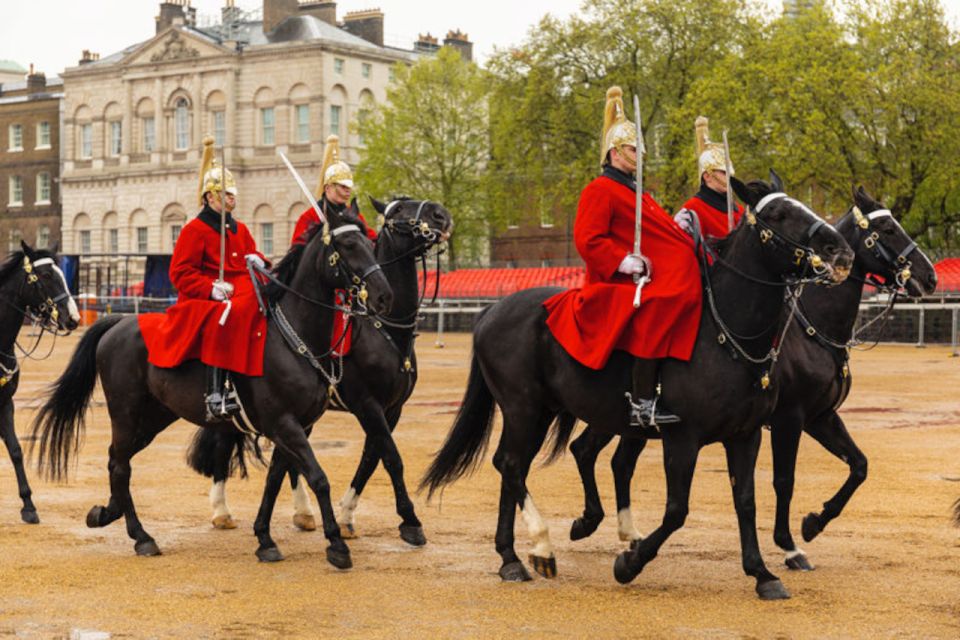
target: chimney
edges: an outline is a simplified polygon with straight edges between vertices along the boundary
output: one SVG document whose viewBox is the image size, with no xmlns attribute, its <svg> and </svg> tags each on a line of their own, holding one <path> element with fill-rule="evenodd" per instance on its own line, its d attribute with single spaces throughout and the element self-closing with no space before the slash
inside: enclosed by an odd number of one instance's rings
<svg viewBox="0 0 960 640">
<path fill-rule="evenodd" d="M 384 45 L 384 14 L 379 8 L 366 10 L 349 12 L 344 17 L 343 29 L 350 33 L 381 47 Z"/>
<path fill-rule="evenodd" d="M 449 46 L 457 49 L 460 53 L 463 60 L 469 62 L 473 62 L 473 44 L 469 41 L 468 36 L 458 29 L 449 31 L 444 41 L 444 46 Z"/>
<path fill-rule="evenodd" d="M 296 15 L 299 7 L 299 0 L 264 0 L 263 5 L 263 29 L 264 33 L 269 33 L 275 30 L 279 24 L 289 17 Z"/>
<path fill-rule="evenodd" d="M 302 15 L 311 15 L 331 25 L 337 26 L 336 13 L 337 4 L 335 1 L 321 0 L 313 0 L 315 1 L 302 2 L 299 7 L 299 13 Z"/>
<path fill-rule="evenodd" d="M 27 89 L 28 93 L 35 93 L 42 92 L 46 87 L 46 81 L 45 74 L 34 70 L 34 66 L 31 62 L 27 79 Z"/>
<path fill-rule="evenodd" d="M 428 53 L 434 53 L 439 50 L 440 46 L 436 37 L 431 36 L 429 32 L 426 34 L 419 34 L 417 40 L 414 44 L 414 50 L 419 52 Z"/>
<path fill-rule="evenodd" d="M 238 22 L 242 14 L 242 9 L 235 7 L 235 0 L 225 0 L 225 3 L 221 10 L 221 23 L 225 26 Z"/>
<path fill-rule="evenodd" d="M 99 53 L 95 53 L 85 49 L 82 53 L 82 57 L 77 64 L 82 65 L 97 61 L 98 61 L 100 57 Z"/>
<path fill-rule="evenodd" d="M 157 34 L 174 25 L 175 20 L 179 19 L 179 24 L 191 24 L 191 27 L 195 22 L 195 8 L 190 7 L 190 0 L 166 0 L 160 3 L 160 14 L 155 18 Z"/>
</svg>

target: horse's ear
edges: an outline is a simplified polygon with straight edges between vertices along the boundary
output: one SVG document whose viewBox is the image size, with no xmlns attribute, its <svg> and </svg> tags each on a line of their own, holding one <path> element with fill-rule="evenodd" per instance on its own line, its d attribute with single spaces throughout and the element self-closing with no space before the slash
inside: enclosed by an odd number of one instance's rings
<svg viewBox="0 0 960 640">
<path fill-rule="evenodd" d="M 761 196 L 754 189 L 732 175 L 730 181 L 733 188 L 734 192 L 741 201 L 754 208 L 761 198 Z"/>
<path fill-rule="evenodd" d="M 22 239 L 20 243 L 23 253 L 32 260 L 35 254 L 34 250 L 24 241 Z"/>
<path fill-rule="evenodd" d="M 372 196 L 368 196 L 375 210 L 381 215 L 385 214 L 386 209 L 386 205 L 378 200 Z"/>
<path fill-rule="evenodd" d="M 777 173 L 771 168 L 769 172 L 771 186 L 774 192 L 783 192 L 784 190 L 783 182 Z"/>
</svg>

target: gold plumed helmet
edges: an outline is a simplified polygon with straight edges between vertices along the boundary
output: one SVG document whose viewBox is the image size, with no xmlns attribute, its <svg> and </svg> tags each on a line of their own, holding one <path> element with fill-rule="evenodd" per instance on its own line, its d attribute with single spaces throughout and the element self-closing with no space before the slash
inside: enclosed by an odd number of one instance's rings
<svg viewBox="0 0 960 640">
<path fill-rule="evenodd" d="M 637 132 L 636 125 L 627 119 L 622 98 L 622 89 L 616 85 L 607 90 L 601 144 L 601 166 L 606 164 L 608 152 L 615 148 L 622 151 L 622 146 L 633 146 L 639 148 L 637 141 Z"/>
<path fill-rule="evenodd" d="M 209 134 L 203 138 L 203 149 L 199 174 L 200 178 L 200 183 L 198 196 L 199 204 L 203 205 L 203 195 L 208 192 L 219 192 L 223 190 L 235 196 L 238 192 L 233 174 L 229 170 L 225 170 L 225 180 L 221 179 L 222 170 L 217 165 L 214 155 L 214 137 Z"/>
<path fill-rule="evenodd" d="M 695 133 L 699 172 L 700 176 L 709 171 L 726 171 L 726 160 L 724 146 L 719 143 L 711 142 L 709 138 L 709 127 L 708 118 L 699 115 L 695 122 Z M 731 177 L 735 172 L 731 161 L 730 170 Z"/>
<path fill-rule="evenodd" d="M 319 192 L 323 192 L 324 187 L 330 184 L 338 184 L 346 186 L 352 189 L 354 185 L 352 172 L 349 166 L 344 162 L 340 160 L 339 139 L 337 135 L 330 135 L 327 139 L 324 151 L 324 155 L 320 175 L 320 179 Z"/>
</svg>

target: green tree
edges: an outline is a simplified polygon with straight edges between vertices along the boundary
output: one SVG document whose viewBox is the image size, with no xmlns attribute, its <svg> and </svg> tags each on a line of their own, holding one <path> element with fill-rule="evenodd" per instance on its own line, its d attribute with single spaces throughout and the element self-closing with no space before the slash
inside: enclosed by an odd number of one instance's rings
<svg viewBox="0 0 960 640">
<path fill-rule="evenodd" d="M 475 261 L 486 249 L 487 223 L 483 215 L 482 175 L 488 156 L 488 82 L 486 73 L 474 64 L 463 60 L 456 50 L 444 47 L 433 57 L 422 59 L 410 67 L 397 65 L 395 82 L 388 91 L 386 104 L 371 109 L 356 125 L 367 147 L 357 168 L 358 182 L 365 192 L 377 195 L 398 194 L 440 202 L 453 214 L 456 225 L 449 252 L 450 265 L 456 269 L 458 261 Z"/>
</svg>

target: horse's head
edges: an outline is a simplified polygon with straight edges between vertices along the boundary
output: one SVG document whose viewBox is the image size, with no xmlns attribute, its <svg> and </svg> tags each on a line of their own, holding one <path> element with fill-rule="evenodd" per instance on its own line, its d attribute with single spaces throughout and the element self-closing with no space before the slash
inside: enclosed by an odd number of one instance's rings
<svg viewBox="0 0 960 640">
<path fill-rule="evenodd" d="M 892 289 L 903 289 L 913 298 L 934 292 L 937 282 L 937 275 L 932 263 L 892 215 L 891 211 L 875 200 L 861 186 L 853 192 L 854 205 L 836 226 L 856 253 L 856 265 L 860 271 L 881 277 L 885 285 Z"/>
<path fill-rule="evenodd" d="M 362 230 L 363 225 L 355 200 L 341 212 L 328 212 L 328 218 L 322 229 L 320 242 L 324 243 L 324 249 L 318 253 L 318 268 L 332 287 L 350 290 L 355 294 L 355 298 L 377 315 L 388 314 L 393 302 L 393 292 L 373 253 L 373 245 Z"/>
<path fill-rule="evenodd" d="M 730 179 L 737 196 L 751 208 L 745 216 L 742 233 L 756 232 L 772 270 L 782 275 L 805 279 L 812 276 L 817 284 L 839 284 L 849 275 L 854 255 L 844 238 L 829 224 L 808 207 L 784 193 L 782 181 L 771 169 L 769 183 L 758 180 L 745 184 L 735 178 Z"/>
<path fill-rule="evenodd" d="M 394 254 L 420 256 L 433 246 L 449 239 L 453 229 L 452 215 L 441 204 L 426 200 L 421 201 L 404 198 L 397 198 L 385 204 L 371 197 L 371 202 L 378 213 L 384 217 L 384 223 L 380 242 L 388 236 Z"/>
<path fill-rule="evenodd" d="M 56 330 L 71 331 L 78 326 L 80 317 L 76 304 L 71 295 L 64 275 L 57 264 L 55 251 L 35 250 L 25 243 L 21 241 L 22 257 L 16 255 L 22 266 L 23 281 L 20 287 L 20 304 L 39 316 L 45 325 L 55 326 Z"/>
</svg>

